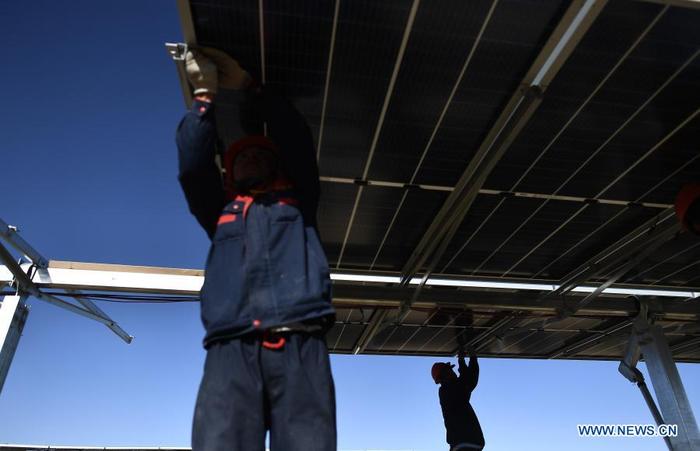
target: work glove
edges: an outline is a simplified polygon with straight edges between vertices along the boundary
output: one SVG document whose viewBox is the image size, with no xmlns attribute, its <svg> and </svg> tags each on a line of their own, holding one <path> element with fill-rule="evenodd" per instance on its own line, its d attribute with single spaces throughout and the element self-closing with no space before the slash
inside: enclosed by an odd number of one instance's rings
<svg viewBox="0 0 700 451">
<path fill-rule="evenodd" d="M 218 82 L 218 86 L 223 89 L 239 90 L 248 87 L 252 79 L 246 70 L 241 68 L 238 62 L 223 51 L 213 48 L 203 47 L 198 49 L 215 64 L 217 69 Z"/>
<path fill-rule="evenodd" d="M 185 58 L 186 72 L 188 79 L 194 88 L 194 95 L 207 93 L 210 94 L 216 94 L 218 82 L 217 68 L 216 64 L 209 58 L 197 50 L 188 50 Z"/>
</svg>

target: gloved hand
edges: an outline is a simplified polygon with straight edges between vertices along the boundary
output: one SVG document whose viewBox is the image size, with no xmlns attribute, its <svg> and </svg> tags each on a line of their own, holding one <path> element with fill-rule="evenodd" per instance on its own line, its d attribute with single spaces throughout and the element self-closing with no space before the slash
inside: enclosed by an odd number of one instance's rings
<svg viewBox="0 0 700 451">
<path fill-rule="evenodd" d="M 215 94 L 217 91 L 218 80 L 216 64 L 209 58 L 196 49 L 188 50 L 185 58 L 186 72 L 188 79 L 194 88 L 194 95 L 209 93 L 207 94 Z"/>
<path fill-rule="evenodd" d="M 186 55 L 186 70 L 189 81 L 193 86 L 195 95 L 205 93 L 216 94 L 218 88 L 238 90 L 245 88 L 250 84 L 251 78 L 249 74 L 240 67 L 239 63 L 224 52 L 217 49 L 205 47 L 189 50 Z"/>
<path fill-rule="evenodd" d="M 213 48 L 203 47 L 199 50 L 217 66 L 218 86 L 224 89 L 240 90 L 246 88 L 252 80 L 248 72 L 241 68 L 238 62 L 223 51 Z"/>
</svg>

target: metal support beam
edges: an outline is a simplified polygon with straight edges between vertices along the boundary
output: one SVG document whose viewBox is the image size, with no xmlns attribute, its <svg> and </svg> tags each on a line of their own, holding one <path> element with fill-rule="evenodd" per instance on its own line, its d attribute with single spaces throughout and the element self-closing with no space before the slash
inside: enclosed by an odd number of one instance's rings
<svg viewBox="0 0 700 451">
<path fill-rule="evenodd" d="M 333 65 L 333 59 L 335 48 L 338 20 L 341 0 L 335 0 L 333 23 L 330 40 L 324 87 L 323 98 L 321 112 L 320 124 L 318 130 L 317 151 L 316 155 L 317 161 L 320 161 L 321 150 L 323 142 L 323 135 L 325 123 L 328 96 L 329 92 L 331 76 Z"/>
<path fill-rule="evenodd" d="M 353 354 L 359 354 L 364 353 L 367 347 L 380 328 L 384 323 L 384 321 L 388 313 L 388 309 L 379 309 L 374 311 L 369 324 L 364 330 L 354 347 Z"/>
<path fill-rule="evenodd" d="M 621 374 L 631 382 L 635 383 L 639 389 L 647 405 L 651 412 L 657 426 L 665 424 L 662 416 L 646 384 L 643 374 L 635 367 L 629 365 L 625 359 L 620 364 L 618 369 Z M 673 451 L 673 446 L 669 437 L 663 437 L 667 447 L 671 451 Z M 636 341 L 630 340 L 628 347 L 628 354 L 629 354 L 631 347 L 638 347 Z"/>
<path fill-rule="evenodd" d="M 175 65 L 182 92 L 186 107 L 190 109 L 193 99 L 192 89 L 190 86 L 187 78 L 185 64 L 185 57 L 187 50 L 187 44 L 181 43 L 166 43 L 165 46 Z"/>
<path fill-rule="evenodd" d="M 578 289 L 587 281 L 596 274 L 607 275 L 607 279 L 583 299 L 579 301 L 573 306 L 566 305 L 559 311 L 557 316 L 543 319 L 540 327 L 545 327 L 569 317 L 594 301 L 604 292 L 643 260 L 654 252 L 661 246 L 681 231 L 681 226 L 675 219 L 675 215 L 671 208 L 648 221 L 598 254 L 583 265 L 572 271 L 560 281 L 557 288 L 548 292 L 541 298 L 542 303 L 549 298 L 557 297 Z M 477 338 L 484 341 L 481 346 L 484 346 L 499 333 L 506 336 L 510 334 L 517 333 L 521 330 L 517 325 L 518 320 L 514 318 L 504 324 L 498 332 L 492 331 L 483 331 Z M 549 358 L 555 358 L 563 355 L 565 348 L 554 353 Z M 608 275 L 609 271 L 614 272 Z"/>
<path fill-rule="evenodd" d="M 199 294 L 204 278 L 204 270 L 145 266 L 59 261 L 51 260 L 48 268 L 35 271 L 30 281 L 40 289 L 73 290 L 92 290 L 110 292 L 148 293 L 194 296 Z M 489 293 L 537 293 L 550 292 L 558 288 L 557 281 L 510 278 L 506 279 L 494 277 L 468 277 L 449 275 L 437 275 L 427 280 L 426 285 L 434 287 L 453 287 L 474 292 Z M 380 286 L 380 293 L 386 293 L 390 290 L 402 289 L 403 300 L 411 294 L 411 287 L 420 283 L 416 277 L 408 286 L 400 287 L 400 276 L 399 272 L 344 270 L 331 272 L 331 280 L 337 285 L 361 285 L 367 288 Z M 700 288 L 634 284 L 616 284 L 602 291 L 604 296 L 618 298 L 631 295 L 651 296 L 681 300 L 700 296 Z M 575 296 L 585 296 L 596 289 L 601 283 L 591 283 L 572 288 L 570 295 Z M 7 267 L 0 265 L 0 284 L 12 283 L 14 276 Z M 559 299 L 555 295 L 541 301 L 543 306 Z M 24 273 L 30 268 L 30 264 L 17 265 Z M 463 299 L 467 291 L 460 291 L 458 298 Z"/>
<path fill-rule="evenodd" d="M 672 354 L 676 354 L 684 352 L 688 350 L 688 348 L 700 346 L 700 336 L 674 345 L 670 347 Z"/>
<path fill-rule="evenodd" d="M 460 179 L 402 269 L 402 283 L 407 284 L 424 266 L 429 259 L 424 275 L 413 296 L 404 303 L 399 314 L 399 321 L 406 317 L 411 302 L 417 298 L 427 279 L 439 262 L 487 178 L 502 156 L 536 110 L 548 85 L 566 61 L 576 46 L 605 5 L 606 1 L 580 0 L 572 3 L 535 60 L 521 83 L 521 87 L 515 92 L 465 170 Z"/>
<path fill-rule="evenodd" d="M 568 357 L 574 354 L 578 354 L 587 349 L 598 344 L 604 339 L 630 326 L 632 322 L 628 319 L 624 319 L 601 331 L 592 331 L 584 333 L 585 336 L 572 342 L 568 343 L 551 353 L 548 358 L 553 359 L 563 356 Z"/>
<path fill-rule="evenodd" d="M 50 288 L 70 290 L 95 290 L 111 292 L 154 293 L 170 295 L 185 295 L 198 296 L 203 283 L 205 272 L 201 270 L 139 266 L 74 262 L 52 261 L 46 270 L 38 270 L 33 277 L 33 283 L 42 288 Z"/>
<path fill-rule="evenodd" d="M 87 310 L 96 315 L 100 317 L 109 319 L 108 313 L 106 313 L 91 301 L 88 299 L 80 297 L 76 297 L 76 300 Z M 134 339 L 116 323 L 112 322 L 111 324 L 105 324 L 106 326 L 126 342 L 129 343 Z M 75 294 L 82 294 L 77 290 L 70 290 L 70 293 Z"/>
<path fill-rule="evenodd" d="M 549 294 L 549 296 L 557 296 L 570 291 L 585 282 L 596 274 L 603 274 L 612 268 L 618 267 L 625 260 L 647 246 L 651 240 L 653 240 L 664 231 L 677 226 L 674 210 L 670 208 L 650 219 L 615 242 L 569 273 L 560 280 L 558 289 Z"/>
<path fill-rule="evenodd" d="M 21 291 L 44 301 L 72 312 L 104 324 L 124 340 L 125 342 L 130 343 L 133 337 L 126 334 L 122 335 L 123 330 L 109 317 L 98 315 L 89 310 L 84 309 L 62 300 L 52 295 L 41 292 L 28 275 L 24 271 L 20 265 L 15 262 L 13 257 L 1 243 L 0 246 L 0 261 L 3 262 L 15 278 L 15 283 Z"/>
<path fill-rule="evenodd" d="M 700 9 L 700 0 L 638 0 L 650 3 L 654 3 L 672 6 L 684 8 L 695 9 Z"/>
<path fill-rule="evenodd" d="M 191 9 L 190 0 L 177 0 L 177 5 L 184 37 L 185 43 L 165 43 L 166 49 L 173 59 L 176 67 L 186 107 L 189 109 L 192 105 L 193 97 L 192 91 L 187 78 L 185 68 L 185 56 L 188 46 L 195 46 L 197 43 Z"/>
<path fill-rule="evenodd" d="M 0 297 L 2 301 L 0 304 L 0 393 L 1 393 L 23 330 L 29 311 L 25 303 L 27 296 L 21 295 Z"/>
<path fill-rule="evenodd" d="M 553 194 L 489 189 L 483 188 L 477 191 L 480 195 L 523 198 L 542 200 L 551 200 L 584 204 L 589 204 L 593 202 L 597 204 L 612 205 L 622 207 L 628 207 L 632 206 L 664 210 L 674 206 L 671 204 L 648 202 L 640 202 L 628 200 L 600 198 L 593 199 L 585 197 Z M 319 176 L 320 181 L 328 183 L 372 186 L 401 189 L 406 190 L 420 190 L 438 192 L 451 192 L 456 188 L 452 186 L 422 184 L 417 184 L 406 182 L 399 182 L 391 181 L 328 176 Z"/>
<path fill-rule="evenodd" d="M 642 392 L 657 422 L 661 420 L 666 424 L 678 426 L 678 434 L 674 437 L 669 437 L 669 449 L 677 451 L 691 451 L 700 449 L 700 433 L 671 352 L 661 327 L 652 323 L 649 319 L 647 303 L 643 298 L 640 302 L 640 312 L 634 321 L 634 328 L 627 348 L 625 357 L 620 365 L 619 370 L 623 375 L 634 382 L 639 382 L 640 372 L 634 371 L 641 355 L 644 359 L 660 406 L 660 413 L 656 408 L 655 404 L 648 393 Z"/>
<path fill-rule="evenodd" d="M 538 86 L 531 86 L 524 91 L 497 132 L 492 134 L 492 139 L 487 146 L 483 146 L 467 169 L 458 183 L 459 188 L 452 192 L 417 247 L 423 250 L 419 253 L 414 252 L 402 270 L 402 283 L 406 284 L 423 266 L 426 261 L 430 260 L 413 297 L 403 305 L 399 316 L 399 320 L 404 319 L 410 305 L 417 297 L 442 257 L 487 178 L 506 150 L 540 104 L 542 92 Z"/>
<path fill-rule="evenodd" d="M 45 268 L 48 264 L 48 260 L 46 259 L 19 235 L 17 227 L 12 226 L 0 219 L 0 237 L 4 239 L 7 243 L 32 261 L 34 265 L 41 268 Z"/>
<path fill-rule="evenodd" d="M 633 247 L 622 255 L 616 256 L 611 262 L 607 262 L 603 268 L 598 268 L 594 266 L 592 270 L 595 272 L 605 273 L 613 268 L 613 273 L 608 276 L 605 282 L 601 284 L 592 292 L 582 300 L 578 301 L 572 308 L 568 306 L 560 312 L 557 318 L 546 320 L 543 325 L 547 325 L 561 320 L 570 316 L 580 309 L 585 307 L 596 299 L 607 289 L 673 237 L 677 235 L 681 230 L 681 225 L 676 221 L 672 221 L 671 223 L 652 231 L 642 242 Z M 569 284 L 569 290 L 578 287 L 578 282 L 574 285 Z M 577 279 L 577 281 L 583 281 L 583 279 Z"/>
<path fill-rule="evenodd" d="M 675 450 L 700 450 L 700 433 L 691 407 L 686 394 L 679 374 L 661 327 L 657 325 L 652 325 L 645 330 L 637 329 L 640 345 L 661 410 L 663 417 L 667 424 L 678 424 L 678 436 L 670 438 Z"/>
<path fill-rule="evenodd" d="M 185 41 L 188 45 L 193 45 L 197 43 L 192 15 L 191 11 L 190 0 L 177 0 L 177 6 L 181 22 L 183 32 L 183 36 Z"/>
<path fill-rule="evenodd" d="M 432 262 L 437 262 L 446 248 L 473 202 L 486 179 L 519 131 L 526 123 L 541 101 L 541 91 L 539 87 L 530 87 L 511 98 L 511 108 L 503 112 L 497 123 L 497 128 L 492 129 L 487 138 L 447 199 L 402 269 L 402 276 L 404 285 L 420 270 L 428 259 L 432 256 Z"/>
<path fill-rule="evenodd" d="M 535 293 L 483 290 L 453 290 L 438 288 L 424 291 L 422 296 L 411 308 L 429 311 L 437 306 L 459 310 L 467 309 L 488 312 L 522 312 L 530 317 L 541 317 L 555 316 L 565 302 L 562 298 L 549 299 L 544 302 L 539 302 L 539 298 Z M 410 295 L 412 289 L 398 286 L 335 283 L 333 287 L 333 303 L 339 308 L 373 308 L 382 307 L 392 309 L 397 308 L 406 297 Z M 629 297 L 610 297 L 605 295 L 577 312 L 576 317 L 612 318 L 623 319 L 634 317 L 638 311 L 638 303 Z M 685 302 L 680 298 L 652 298 L 654 306 L 654 317 L 660 320 L 696 325 L 700 318 L 700 312 L 695 302 Z M 684 331 L 675 331 L 676 335 L 691 336 Z"/>
<path fill-rule="evenodd" d="M 600 284 L 588 295 L 573 306 L 565 306 L 556 317 L 547 318 L 542 321 L 543 328 L 569 317 L 595 300 L 604 292 L 643 260 L 654 252 L 661 246 L 681 231 L 681 226 L 675 219 L 675 214 L 672 209 L 668 209 L 632 231 L 579 267 L 567 274 L 559 283 L 557 288 L 545 294 L 542 298 L 542 302 L 548 298 L 557 297 L 581 288 L 583 284 L 595 275 L 607 275 L 606 281 Z M 510 333 L 519 332 L 520 328 L 514 327 Z"/>
<path fill-rule="evenodd" d="M 681 227 L 680 223 L 675 223 L 670 225 L 656 234 L 648 242 L 644 243 L 636 250 L 637 252 L 623 263 L 616 262 L 616 268 L 612 274 L 608 276 L 607 280 L 599 286 L 585 298 L 577 303 L 573 308 L 563 313 L 567 316 L 584 307 L 597 298 L 606 289 L 616 282 L 642 261 L 653 253 L 660 247 L 681 231 Z"/>
<path fill-rule="evenodd" d="M 477 352 L 489 343 L 491 339 L 504 334 L 508 329 L 516 324 L 525 316 L 523 312 L 515 312 L 502 318 L 496 322 L 488 329 L 482 332 L 469 340 L 466 344 L 467 347 L 473 347 Z"/>
</svg>

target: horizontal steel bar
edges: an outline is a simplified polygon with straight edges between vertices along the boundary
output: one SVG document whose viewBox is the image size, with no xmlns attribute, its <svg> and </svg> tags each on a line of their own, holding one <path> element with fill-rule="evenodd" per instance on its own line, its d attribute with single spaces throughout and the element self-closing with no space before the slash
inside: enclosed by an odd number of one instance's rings
<svg viewBox="0 0 700 451">
<path fill-rule="evenodd" d="M 204 279 L 202 270 L 173 268 L 51 261 L 48 268 L 36 271 L 31 282 L 40 287 L 72 290 L 96 290 L 110 292 L 155 293 L 166 294 L 198 295 Z M 512 292 L 523 291 L 550 292 L 559 288 L 556 282 L 544 280 L 461 277 L 446 275 L 436 275 L 428 279 L 426 285 L 437 287 L 450 287 L 479 290 Z M 617 296 L 632 295 L 669 297 L 686 299 L 700 296 L 700 289 L 658 286 L 634 285 L 613 285 L 605 290 L 604 294 Z M 399 273 L 381 272 L 333 271 L 330 278 L 336 283 L 369 283 L 397 285 L 401 279 Z M 572 291 L 580 293 L 591 293 L 601 286 L 591 282 L 577 287 Z M 0 266 L 0 283 L 12 283 L 13 276 L 7 267 Z M 411 280 L 409 285 L 417 285 L 421 279 L 417 277 Z"/>
<path fill-rule="evenodd" d="M 649 3 L 654 3 L 672 6 L 684 8 L 695 9 L 700 9 L 700 0 L 637 0 Z"/>
<path fill-rule="evenodd" d="M 598 204 L 613 205 L 623 207 L 635 206 L 658 209 L 666 209 L 674 206 L 670 204 L 647 202 L 639 202 L 615 199 L 593 198 L 552 194 L 501 190 L 487 189 L 483 188 L 478 190 L 478 194 L 506 197 L 529 198 L 543 200 L 552 200 L 588 204 Z M 402 189 L 416 189 L 428 191 L 445 192 L 451 192 L 456 188 L 452 186 L 447 186 L 424 184 L 414 184 L 398 182 L 378 180 L 368 180 L 338 177 L 323 176 L 319 177 L 322 182 L 331 183 L 361 185 L 393 188 Z"/>
<path fill-rule="evenodd" d="M 577 339 L 573 342 L 565 345 L 551 353 L 549 358 L 554 359 L 564 355 L 571 355 L 573 351 L 579 353 L 589 347 L 598 343 L 605 338 L 629 327 L 633 323 L 628 318 L 618 323 L 613 325 L 605 330 L 589 332 L 590 331 L 582 332 L 585 334 L 592 334 Z"/>
</svg>

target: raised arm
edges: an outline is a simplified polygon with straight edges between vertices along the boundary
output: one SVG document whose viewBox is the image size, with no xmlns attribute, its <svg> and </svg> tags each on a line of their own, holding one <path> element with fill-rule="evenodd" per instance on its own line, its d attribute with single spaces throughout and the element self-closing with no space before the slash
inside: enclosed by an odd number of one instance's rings
<svg viewBox="0 0 700 451">
<path fill-rule="evenodd" d="M 219 215 L 226 202 L 226 197 L 220 171 L 215 162 L 217 136 L 214 115 L 214 98 L 219 87 L 227 89 L 241 89 L 249 85 L 250 77 L 239 65 L 236 61 L 223 52 L 213 48 L 201 48 L 188 51 L 186 57 L 186 73 L 194 91 L 195 98 L 191 111 L 187 113 L 178 126 L 176 137 L 179 165 L 179 180 L 186 197 L 189 208 L 211 239 L 214 235 Z"/>
<path fill-rule="evenodd" d="M 474 351 L 470 348 L 470 354 L 469 365 L 466 364 L 463 353 L 461 353 L 458 360 L 459 364 L 460 381 L 465 384 L 467 389 L 471 392 L 475 389 L 478 383 L 479 373 L 479 367 L 477 357 Z"/>
<path fill-rule="evenodd" d="M 211 239 L 214 235 L 218 218 L 225 203 L 225 196 L 220 171 L 215 162 L 217 133 L 214 121 L 214 108 L 210 97 L 202 96 L 193 102 L 192 110 L 187 113 L 178 126 L 176 137 L 178 152 L 179 171 L 178 178 L 185 195 L 190 210 Z"/>
</svg>

